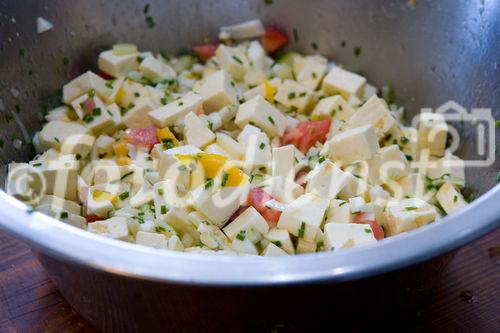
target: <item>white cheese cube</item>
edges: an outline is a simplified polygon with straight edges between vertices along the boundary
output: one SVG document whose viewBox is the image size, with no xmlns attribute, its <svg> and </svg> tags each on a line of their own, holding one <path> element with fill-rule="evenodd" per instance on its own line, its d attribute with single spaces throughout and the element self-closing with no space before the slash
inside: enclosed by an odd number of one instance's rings
<svg viewBox="0 0 500 333">
<path fill-rule="evenodd" d="M 176 251 L 184 251 L 184 246 L 179 237 L 175 235 L 171 237 L 170 237 L 168 241 L 168 246 L 169 250 Z"/>
<path fill-rule="evenodd" d="M 394 138 L 399 141 L 399 144 L 404 154 L 409 157 L 410 161 L 417 161 L 419 157 L 418 131 L 412 127 L 406 127 L 402 126 L 401 129 L 399 138 Z"/>
<path fill-rule="evenodd" d="M 424 112 L 420 114 L 418 126 L 419 140 L 419 144 L 420 150 L 427 150 L 430 155 L 437 156 L 439 157 L 444 155 L 447 140 L 448 128 L 443 115 L 429 112 Z"/>
<path fill-rule="evenodd" d="M 265 29 L 261 21 L 257 19 L 251 20 L 236 24 L 227 26 L 222 26 L 220 29 L 219 37 L 224 36 L 227 38 L 220 38 L 223 39 L 243 39 L 259 37 L 265 33 Z"/>
<path fill-rule="evenodd" d="M 265 249 L 262 254 L 264 256 L 275 256 L 288 255 L 288 253 L 284 251 L 284 250 L 277 246 L 273 243 L 269 243 Z"/>
<path fill-rule="evenodd" d="M 237 80 L 243 79 L 247 69 L 250 67 L 248 58 L 245 53 L 243 48 L 239 47 L 230 47 L 223 44 L 220 44 L 216 51 L 215 56 L 219 65 L 224 71 L 228 72 L 231 76 Z"/>
<path fill-rule="evenodd" d="M 245 148 L 242 144 L 235 140 L 227 134 L 220 132 L 216 132 L 216 142 L 231 158 L 236 160 L 240 159 L 244 156 L 245 152 Z"/>
<path fill-rule="evenodd" d="M 102 99 L 106 100 L 113 90 L 106 86 L 106 81 L 97 75 L 90 71 L 87 72 L 79 76 L 68 83 L 63 87 L 63 103 L 69 104 L 76 98 L 82 95 L 87 93 L 92 90 Z"/>
<path fill-rule="evenodd" d="M 152 111 L 148 115 L 151 120 L 156 126 L 161 127 L 169 126 L 174 125 L 177 119 L 186 116 L 190 112 L 196 113 L 202 106 L 202 97 L 198 94 L 191 92 L 189 92 L 181 98 L 166 105 Z"/>
<path fill-rule="evenodd" d="M 301 69 L 297 75 L 297 81 L 303 86 L 310 90 L 314 90 L 316 89 L 326 73 L 327 69 L 327 59 L 321 56 L 315 55 L 306 57 L 303 65 Z"/>
<path fill-rule="evenodd" d="M 68 106 L 64 105 L 55 108 L 49 111 L 45 117 L 46 122 L 55 121 L 69 121 L 70 119 L 70 110 Z"/>
<path fill-rule="evenodd" d="M 325 242 L 325 247 L 329 250 L 336 250 L 354 247 L 354 246 L 367 245 L 377 242 L 369 225 L 364 224 L 344 223 L 327 223 L 324 228 Z"/>
<path fill-rule="evenodd" d="M 271 102 L 274 100 L 274 96 L 278 88 L 282 83 L 281 78 L 274 78 L 270 80 L 258 85 L 253 88 L 248 90 L 243 93 L 243 97 L 245 101 L 247 101 L 253 98 L 258 95 L 262 96 L 262 97 Z"/>
<path fill-rule="evenodd" d="M 267 233 L 269 231 L 269 227 L 267 223 L 261 215 L 251 206 L 248 208 L 233 221 L 223 228 L 224 233 L 232 240 L 242 232 L 249 233 L 253 230 L 263 234 Z"/>
<path fill-rule="evenodd" d="M 237 141 L 244 147 L 248 147 L 248 141 L 251 135 L 256 134 L 258 134 L 262 132 L 258 127 L 248 124 L 247 123 L 237 137 Z"/>
<path fill-rule="evenodd" d="M 366 100 L 370 99 L 372 96 L 377 95 L 378 89 L 374 86 L 370 84 L 367 83 L 365 86 L 363 94 L 363 99 Z"/>
<path fill-rule="evenodd" d="M 304 194 L 304 188 L 298 184 L 292 179 L 279 176 L 272 176 L 274 177 L 269 177 L 264 180 L 261 185 L 263 190 L 269 194 L 281 203 L 285 203 L 286 204 L 290 203 L 299 197 Z"/>
<path fill-rule="evenodd" d="M 311 114 L 312 119 L 325 117 L 340 121 L 347 122 L 355 112 L 354 108 L 350 105 L 339 95 L 335 95 L 321 99 L 318 103 L 313 110 Z"/>
<path fill-rule="evenodd" d="M 374 127 L 371 124 L 359 127 L 348 130 L 336 135 L 330 140 L 326 142 L 321 151 L 321 154 L 328 157 L 336 163 L 343 165 L 358 161 L 363 161 L 372 158 L 379 150 L 378 140 L 375 133 Z"/>
<path fill-rule="evenodd" d="M 328 210 L 328 214 L 326 223 L 350 223 L 352 218 L 350 206 L 349 202 L 343 200 L 333 199 L 330 203 Z"/>
<path fill-rule="evenodd" d="M 303 239 L 299 239 L 297 242 L 296 253 L 311 253 L 316 252 L 317 247 L 317 243 L 314 241 L 312 242 L 306 241 Z"/>
<path fill-rule="evenodd" d="M 152 102 L 149 97 L 142 97 L 135 100 L 134 107 L 128 110 L 123 116 L 123 123 L 129 128 L 135 129 L 139 129 L 146 128 L 152 125 L 154 121 L 148 117 L 154 109 L 154 106 Z"/>
<path fill-rule="evenodd" d="M 370 188 L 369 184 L 362 179 L 355 176 L 349 172 L 344 172 L 345 176 L 348 180 L 346 184 L 339 193 L 338 196 L 340 199 L 347 200 L 352 197 L 357 196 L 365 196 L 366 192 L 368 192 Z"/>
<path fill-rule="evenodd" d="M 232 250 L 233 250 L 239 253 L 254 255 L 258 255 L 258 252 L 256 246 L 252 243 L 248 237 L 246 237 L 242 240 L 236 238 L 232 241 L 231 246 Z"/>
<path fill-rule="evenodd" d="M 280 176 L 286 179 L 294 180 L 295 176 L 295 147 L 292 145 L 288 145 L 286 146 L 272 148 L 272 157 L 271 168 L 273 177 Z"/>
<path fill-rule="evenodd" d="M 315 194 L 307 193 L 294 200 L 281 215 L 277 225 L 281 229 L 286 229 L 292 234 L 307 241 L 313 242 L 324 218 L 324 214 L 329 204 L 329 200 L 318 197 Z"/>
<path fill-rule="evenodd" d="M 311 99 L 312 95 L 312 91 L 304 86 L 297 82 L 292 80 L 285 80 L 282 85 L 279 86 L 276 94 L 274 98 L 275 100 L 289 110 L 296 111 L 300 113 L 304 113 Z"/>
<path fill-rule="evenodd" d="M 61 198 L 73 201 L 77 201 L 77 180 L 79 164 L 74 155 L 59 155 L 55 159 L 43 160 L 35 160 L 30 163 L 29 174 L 32 180 L 30 185 L 33 190 L 38 193 L 43 193 L 48 195 L 52 194 Z"/>
<path fill-rule="evenodd" d="M 284 133 L 287 121 L 285 116 L 278 110 L 261 96 L 257 96 L 252 99 L 244 103 L 239 106 L 235 120 L 236 125 L 242 128 L 249 123 L 259 127 L 272 137 L 276 136 L 280 136 Z"/>
<path fill-rule="evenodd" d="M 307 176 L 307 180 L 306 192 L 315 194 L 316 195 L 329 200 L 335 198 L 340 191 L 348 184 L 350 177 L 329 160 L 325 160 L 324 162 L 318 163 L 312 171 Z"/>
<path fill-rule="evenodd" d="M 353 198 L 349 198 L 349 203 L 352 214 L 355 214 L 364 211 L 364 210 L 366 203 L 363 197 L 351 197 Z"/>
<path fill-rule="evenodd" d="M 145 183 L 137 193 L 132 197 L 130 199 L 128 203 L 131 207 L 135 208 L 139 208 L 140 206 L 144 205 L 153 200 L 154 196 L 153 191 L 149 183 Z"/>
<path fill-rule="evenodd" d="M 252 134 L 249 138 L 247 148 L 245 153 L 244 168 L 249 172 L 254 169 L 259 168 L 268 168 L 271 160 L 271 148 L 268 137 L 264 133 Z"/>
<path fill-rule="evenodd" d="M 147 56 L 142 61 L 139 66 L 139 71 L 145 76 L 155 82 L 157 82 L 166 79 L 176 79 L 176 72 L 170 66 L 163 62 L 151 56 Z"/>
<path fill-rule="evenodd" d="M 430 222 L 436 219 L 438 216 L 436 209 L 425 201 L 417 198 L 410 199 L 405 199 L 401 201 L 389 201 L 386 208 L 386 221 L 385 230 L 391 235 L 397 234 L 417 228 Z"/>
<path fill-rule="evenodd" d="M 202 149 L 214 141 L 215 135 L 206 125 L 201 119 L 192 112 L 189 112 L 185 117 L 185 121 L 184 136 L 186 141 L 188 145 L 192 145 L 201 149 Z"/>
<path fill-rule="evenodd" d="M 194 91 L 203 97 L 203 109 L 208 114 L 219 110 L 225 106 L 237 103 L 237 92 L 235 83 L 232 81 L 230 76 L 224 70 L 220 70 L 209 75 L 196 83 L 194 87 Z"/>
<path fill-rule="evenodd" d="M 465 178 L 464 161 L 458 157 L 450 154 L 446 154 L 443 158 L 434 161 L 433 167 L 427 168 L 427 176 L 432 179 L 438 179 L 440 178 L 446 181 L 446 179 L 452 179 L 456 182 L 460 182 L 460 186 L 465 186 Z"/>
<path fill-rule="evenodd" d="M 84 228 L 87 226 L 87 222 L 85 218 L 76 214 L 63 210 L 62 207 L 52 204 L 39 204 L 37 207 L 37 211 L 50 216 L 63 222 L 70 225 L 74 226 L 78 228 Z"/>
<path fill-rule="evenodd" d="M 380 185 L 388 182 L 391 180 L 397 180 L 409 174 L 409 164 L 405 156 L 400 150 L 398 145 L 391 145 L 386 147 L 381 148 L 380 151 L 367 161 L 368 167 L 368 181 L 374 185 Z"/>
<path fill-rule="evenodd" d="M 190 235 L 188 236 L 196 241 L 200 240 L 199 239 L 199 234 L 197 230 L 195 225 L 190 222 L 188 214 L 190 212 L 185 208 L 179 207 L 175 207 L 170 209 L 166 215 L 164 220 L 169 226 L 173 227 L 178 234 L 182 239 L 186 235 Z"/>
<path fill-rule="evenodd" d="M 113 54 L 113 50 L 102 51 L 99 55 L 98 64 L 99 69 L 108 74 L 117 78 L 121 77 L 126 76 L 129 72 L 137 70 L 139 64 L 137 60 L 139 53 L 136 52 L 128 54 L 120 55 Z"/>
<path fill-rule="evenodd" d="M 430 200 L 435 193 L 435 190 L 427 190 L 426 185 L 425 179 L 425 175 L 418 173 L 410 173 L 410 174 L 402 178 L 396 182 L 391 182 L 387 184 L 387 188 L 391 191 L 393 197 L 400 200 L 404 198 L 418 198 L 426 201 Z"/>
<path fill-rule="evenodd" d="M 82 211 L 82 207 L 77 203 L 73 201 L 66 200 L 53 195 L 44 195 L 40 200 L 37 205 L 52 205 L 50 206 L 58 207 L 60 211 L 64 211 L 77 215 L 81 215 Z"/>
<path fill-rule="evenodd" d="M 229 158 L 231 158 L 231 155 L 227 152 L 219 145 L 217 143 L 213 143 L 209 145 L 204 149 L 204 152 L 212 154 L 214 154 L 222 156 Z"/>
<path fill-rule="evenodd" d="M 222 227 L 232 215 L 240 207 L 240 199 L 248 190 L 248 188 L 240 187 L 226 187 L 215 191 L 211 188 L 205 190 L 204 186 L 201 186 L 193 191 L 193 206 L 194 208 L 208 217 L 212 223 L 219 227 Z"/>
<path fill-rule="evenodd" d="M 264 235 L 264 238 L 268 240 L 270 242 L 274 244 L 289 254 L 293 254 L 295 252 L 293 244 L 288 231 L 283 229 L 273 228 L 274 229 L 270 229 L 268 233 Z"/>
<path fill-rule="evenodd" d="M 360 96 L 363 90 L 366 83 L 366 79 L 360 75 L 350 72 L 339 67 L 335 65 L 329 72 L 326 76 L 323 81 L 322 89 L 328 94 L 332 95 L 338 93 L 340 93 L 347 100 L 351 95 L 355 95 Z"/>
<path fill-rule="evenodd" d="M 63 142 L 69 138 L 75 135 L 81 135 L 90 133 L 89 129 L 75 122 L 52 121 L 44 125 L 38 136 L 41 149 L 46 150 L 51 148 L 60 149 Z"/>
<path fill-rule="evenodd" d="M 379 139 L 383 138 L 388 131 L 395 125 L 396 121 L 390 112 L 385 101 L 377 96 L 373 96 L 368 100 L 352 115 L 347 124 L 348 128 L 354 128 L 367 125 L 372 125 L 374 128 Z"/>
<path fill-rule="evenodd" d="M 92 223 L 89 223 L 87 227 L 87 231 L 104 236 L 110 238 L 123 240 L 127 240 L 129 233 L 127 222 L 127 218 L 121 217 L 114 217 L 109 219 L 101 221 L 97 221 Z"/>
<path fill-rule="evenodd" d="M 451 214 L 459 210 L 467 205 L 467 204 L 462 195 L 453 185 L 449 183 L 444 183 L 441 187 L 437 193 L 436 192 L 436 197 L 439 203 L 444 210 L 447 214 Z"/>
<path fill-rule="evenodd" d="M 146 232 L 142 231 L 138 231 L 136 235 L 136 244 L 137 244 L 150 247 L 162 249 L 168 249 L 168 241 L 165 236 L 165 235 L 158 233 Z"/>
<path fill-rule="evenodd" d="M 88 134 L 74 134 L 65 138 L 61 145 L 61 153 L 66 154 L 75 154 L 79 159 L 84 158 L 89 154 L 95 141 L 95 136 Z"/>
</svg>

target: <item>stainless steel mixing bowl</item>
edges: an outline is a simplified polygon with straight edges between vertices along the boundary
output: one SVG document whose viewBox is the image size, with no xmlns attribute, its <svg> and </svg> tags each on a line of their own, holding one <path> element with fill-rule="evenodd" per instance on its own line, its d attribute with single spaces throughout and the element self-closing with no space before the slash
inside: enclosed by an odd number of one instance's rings
<svg viewBox="0 0 500 333">
<path fill-rule="evenodd" d="M 500 43 L 500 2 L 493 0 L 469 0 L 417 1 L 414 7 L 405 0 L 321 1 L 275 0 L 271 6 L 262 1 L 149 1 L 149 13 L 157 24 L 148 28 L 142 1 L 14 1 L 0 1 L 0 96 L 1 100 L 0 137 L 4 142 L 0 156 L 1 164 L 29 159 L 34 154 L 29 144 L 16 148 L 10 143 L 17 137 L 25 142 L 41 126 L 39 114 L 43 107 L 53 104 L 59 89 L 68 79 L 89 68 L 94 68 L 97 53 L 119 41 L 137 43 L 142 49 L 172 53 L 189 49 L 192 44 L 215 39 L 219 26 L 258 17 L 268 24 L 278 24 L 291 32 L 295 28 L 299 37 L 289 48 L 312 53 L 312 41 L 319 45 L 319 52 L 363 74 L 376 85 L 393 84 L 398 101 L 406 106 L 409 118 L 423 107 L 436 107 L 449 100 L 454 100 L 466 107 L 491 107 L 500 119 Z M 412 232 L 384 240 L 374 247 L 335 253 L 320 253 L 281 258 L 226 257 L 159 251 L 99 237 L 39 214 L 28 214 L 24 205 L 0 191 L 0 227 L 30 245 L 63 294 L 77 310 L 97 327 L 105 331 L 260 331 L 301 329 L 346 324 L 347 331 L 369 326 L 381 314 L 388 318 L 403 315 L 424 297 L 456 248 L 500 226 L 500 187 L 495 185 L 499 164 L 498 160 L 491 167 L 467 169 L 468 188 L 481 196 L 461 212 Z M 463 129 L 459 154 L 466 159 L 474 155 L 477 132 Z M 54 22 L 54 30 L 38 35 L 35 21 L 40 16 Z M 352 55 L 355 47 L 362 48 L 359 56 Z M 397 321 L 388 319 L 386 326 Z"/>
</svg>

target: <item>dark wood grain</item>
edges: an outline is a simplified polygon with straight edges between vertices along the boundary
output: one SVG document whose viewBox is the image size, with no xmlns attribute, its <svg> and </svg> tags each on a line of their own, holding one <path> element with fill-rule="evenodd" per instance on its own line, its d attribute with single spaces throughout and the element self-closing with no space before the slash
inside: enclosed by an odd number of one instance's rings
<svg viewBox="0 0 500 333">
<path fill-rule="evenodd" d="M 500 332 L 500 229 L 461 249 L 445 272 L 444 277 L 439 283 L 433 295 L 417 314 L 413 327 L 409 327 L 409 331 L 426 332 Z M 43 269 L 33 256 L 28 247 L 0 232 L 0 333 L 21 332 L 96 332 L 91 325 L 75 312 L 62 297 Z"/>
</svg>

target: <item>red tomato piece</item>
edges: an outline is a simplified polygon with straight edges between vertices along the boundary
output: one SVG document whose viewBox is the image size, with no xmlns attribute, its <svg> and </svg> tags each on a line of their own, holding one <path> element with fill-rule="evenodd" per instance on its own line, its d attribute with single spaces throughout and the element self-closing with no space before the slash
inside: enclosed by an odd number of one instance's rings
<svg viewBox="0 0 500 333">
<path fill-rule="evenodd" d="M 84 114 L 91 114 L 92 112 L 96 107 L 96 106 L 95 102 L 93 98 L 89 98 L 83 103 L 82 108 L 84 112 Z"/>
<path fill-rule="evenodd" d="M 215 55 L 215 52 L 218 46 L 217 44 L 213 43 L 205 43 L 207 44 L 202 44 L 193 46 L 193 52 L 204 62 L 205 62 Z"/>
<path fill-rule="evenodd" d="M 274 210 L 265 206 L 265 203 L 273 198 L 273 197 L 260 188 L 254 188 L 249 191 L 248 198 L 248 203 L 256 209 L 264 218 L 268 223 L 270 227 L 275 227 L 281 215 L 281 211 Z"/>
<path fill-rule="evenodd" d="M 86 216 L 87 223 L 90 223 L 102 220 L 104 220 L 104 218 L 98 216 L 93 214 L 89 215 Z"/>
<path fill-rule="evenodd" d="M 140 146 L 146 147 L 150 150 L 155 144 L 159 143 L 157 136 L 157 126 L 152 126 L 142 129 L 127 129 L 125 137 L 127 141 L 135 145 Z"/>
<path fill-rule="evenodd" d="M 300 170 L 296 175 L 295 180 L 295 182 L 304 188 L 305 188 L 307 183 L 306 184 L 306 179 L 305 179 L 308 173 L 304 170 Z"/>
<path fill-rule="evenodd" d="M 97 75 L 104 79 L 105 80 L 114 80 L 115 78 L 111 75 L 101 70 L 100 69 L 97 73 Z"/>
<path fill-rule="evenodd" d="M 308 150 L 312 147 L 318 142 L 324 143 L 326 141 L 327 135 L 329 131 L 331 120 L 329 119 L 322 120 L 301 122 L 296 128 L 287 128 L 284 134 L 281 138 L 281 144 L 284 145 L 292 144 L 296 146 L 302 153 L 306 154 Z"/>
<path fill-rule="evenodd" d="M 285 33 L 280 29 L 274 26 L 272 26 L 267 28 L 264 34 L 261 38 L 261 44 L 268 54 L 274 53 L 285 47 L 288 43 L 289 39 L 286 33 Z"/>
<path fill-rule="evenodd" d="M 353 223 L 362 224 L 366 224 L 370 225 L 371 228 L 376 239 L 379 240 L 383 239 L 385 236 L 385 234 L 383 229 L 380 225 L 372 216 L 368 216 L 368 214 L 364 213 L 358 213 L 353 216 Z"/>
</svg>

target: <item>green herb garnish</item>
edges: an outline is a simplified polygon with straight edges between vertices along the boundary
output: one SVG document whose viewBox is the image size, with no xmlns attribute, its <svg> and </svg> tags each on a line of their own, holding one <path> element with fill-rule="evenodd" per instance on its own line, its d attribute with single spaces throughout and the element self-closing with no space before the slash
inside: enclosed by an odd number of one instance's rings
<svg viewBox="0 0 500 333">
<path fill-rule="evenodd" d="M 129 192 L 124 192 L 119 195 L 120 200 L 122 200 L 122 201 L 127 199 L 129 196 Z"/>
<path fill-rule="evenodd" d="M 244 240 L 246 236 L 246 232 L 245 230 L 241 230 L 236 236 L 237 239 L 241 241 L 243 241 Z"/>
<path fill-rule="evenodd" d="M 305 233 L 306 224 L 303 220 L 301 223 L 301 225 L 298 231 L 298 236 L 299 238 L 303 238 Z"/>
</svg>

